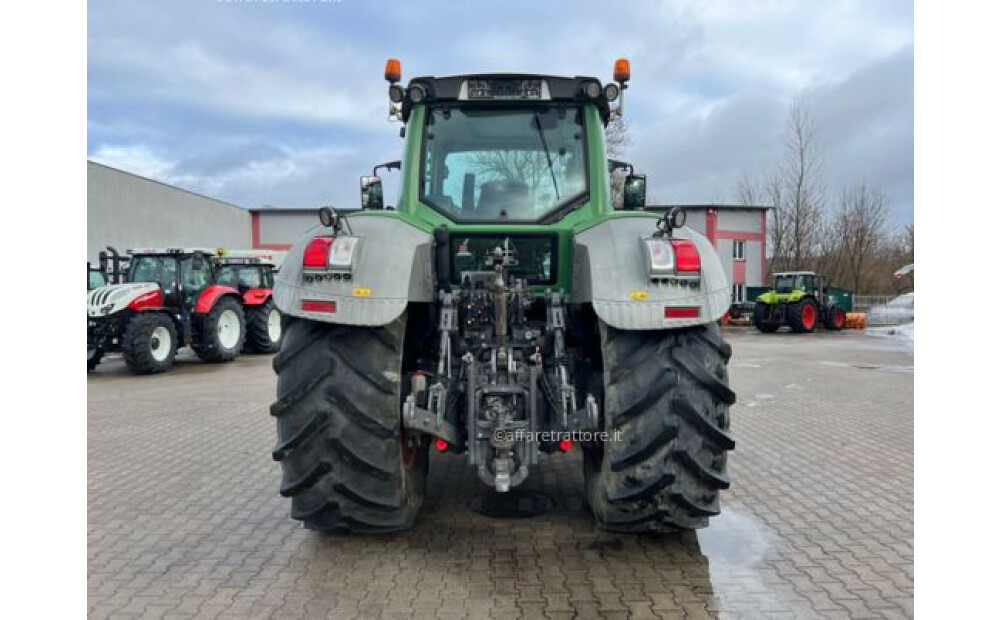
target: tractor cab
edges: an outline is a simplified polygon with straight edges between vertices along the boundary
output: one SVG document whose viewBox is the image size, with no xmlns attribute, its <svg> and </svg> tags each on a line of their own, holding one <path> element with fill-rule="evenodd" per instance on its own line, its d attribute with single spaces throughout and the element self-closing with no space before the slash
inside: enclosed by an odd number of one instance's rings
<svg viewBox="0 0 1000 620">
<path fill-rule="evenodd" d="M 814 273 L 810 272 L 791 272 L 789 273 L 779 273 L 774 275 L 774 290 L 780 294 L 788 294 L 795 290 L 808 291 L 815 291 L 815 283 L 816 277 Z"/>
<path fill-rule="evenodd" d="M 258 257 L 244 257 L 227 255 L 214 259 L 218 273 L 218 283 L 234 287 L 243 295 L 250 291 L 273 288 L 275 265 Z"/>
<path fill-rule="evenodd" d="M 215 251 L 198 249 L 146 249 L 131 251 L 132 258 L 126 276 L 126 282 L 134 284 L 141 283 L 157 284 L 162 294 L 162 306 L 181 311 L 191 311 L 201 292 L 215 281 L 216 276 L 210 258 Z"/>
</svg>

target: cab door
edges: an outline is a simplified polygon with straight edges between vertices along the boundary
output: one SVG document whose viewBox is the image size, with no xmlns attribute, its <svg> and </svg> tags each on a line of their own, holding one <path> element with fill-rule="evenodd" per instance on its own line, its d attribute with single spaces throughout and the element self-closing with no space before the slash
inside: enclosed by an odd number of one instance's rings
<svg viewBox="0 0 1000 620">
<path fill-rule="evenodd" d="M 207 257 L 195 262 L 194 256 L 188 256 L 180 260 L 180 296 L 182 300 L 182 306 L 185 312 L 192 312 L 199 296 L 206 287 L 213 283 L 213 276 L 212 267 Z M 198 261 L 200 265 L 196 265 Z"/>
</svg>

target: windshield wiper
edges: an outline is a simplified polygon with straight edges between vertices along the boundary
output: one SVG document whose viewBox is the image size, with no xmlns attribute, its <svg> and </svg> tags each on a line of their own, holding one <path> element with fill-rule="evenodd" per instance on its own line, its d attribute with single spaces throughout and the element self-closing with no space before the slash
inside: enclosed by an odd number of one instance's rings
<svg viewBox="0 0 1000 620">
<path fill-rule="evenodd" d="M 557 200 L 561 199 L 560 198 L 556 177 L 553 166 L 550 152 L 548 148 L 541 122 L 538 112 L 536 110 L 533 114 L 534 124 L 544 150 L 552 181 Z"/>
</svg>

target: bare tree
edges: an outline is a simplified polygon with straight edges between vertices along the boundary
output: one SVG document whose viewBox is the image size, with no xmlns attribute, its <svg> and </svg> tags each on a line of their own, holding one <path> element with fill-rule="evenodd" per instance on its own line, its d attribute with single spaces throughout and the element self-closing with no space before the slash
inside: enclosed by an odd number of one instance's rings
<svg viewBox="0 0 1000 620">
<path fill-rule="evenodd" d="M 782 160 L 775 170 L 760 176 L 743 176 L 737 184 L 736 195 L 742 205 L 769 205 L 768 239 L 771 271 L 808 268 L 822 249 L 824 221 L 824 187 L 822 181 L 822 164 L 818 149 L 815 126 L 812 116 L 800 100 L 792 104 L 786 119 L 784 153 Z"/>
<path fill-rule="evenodd" d="M 629 134 L 629 127 L 627 122 L 623 116 L 615 116 L 608 124 L 605 129 L 605 135 L 606 153 L 609 158 L 619 159 L 624 157 L 626 150 L 631 144 L 631 138 Z"/>
<path fill-rule="evenodd" d="M 769 251 L 768 266 L 770 272 L 779 271 L 788 267 L 787 248 L 789 218 L 786 216 L 785 202 L 786 191 L 784 179 L 778 174 L 760 175 L 744 175 L 739 180 L 736 191 L 739 204 L 746 206 L 757 206 L 764 205 L 773 207 L 768 211 L 767 242 Z M 766 281 L 768 274 L 761 274 Z"/>
<path fill-rule="evenodd" d="M 786 253 L 795 268 L 801 268 L 812 256 L 820 239 L 824 211 L 822 175 L 822 163 L 819 155 L 814 121 L 809 111 L 801 101 L 796 101 L 790 109 L 786 123 L 785 158 L 779 170 L 783 188 L 782 202 L 775 204 L 776 220 L 783 220 L 783 233 L 787 235 Z"/>
<path fill-rule="evenodd" d="M 868 271 L 876 259 L 879 247 L 886 239 L 885 229 L 889 213 L 889 201 L 884 192 L 864 182 L 860 182 L 841 190 L 839 209 L 836 216 L 837 226 L 840 238 L 840 254 L 848 275 L 855 291 L 863 290 L 862 287 L 869 285 Z"/>
</svg>

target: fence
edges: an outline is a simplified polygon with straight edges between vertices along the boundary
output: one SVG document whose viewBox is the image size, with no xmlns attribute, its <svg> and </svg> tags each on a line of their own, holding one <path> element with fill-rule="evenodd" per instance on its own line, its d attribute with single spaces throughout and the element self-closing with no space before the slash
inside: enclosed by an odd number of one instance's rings
<svg viewBox="0 0 1000 620">
<path fill-rule="evenodd" d="M 866 314 L 868 325 L 897 325 L 914 321 L 914 299 L 913 292 L 898 296 L 877 296 L 855 295 L 853 306 L 854 312 L 862 312 Z"/>
</svg>

